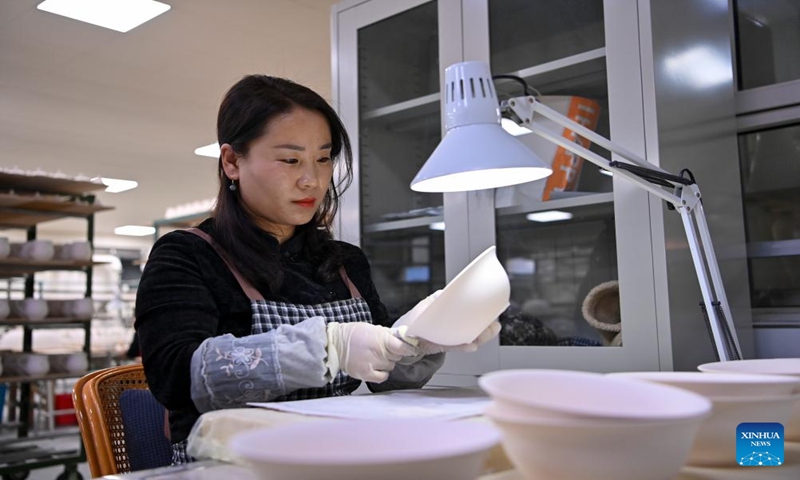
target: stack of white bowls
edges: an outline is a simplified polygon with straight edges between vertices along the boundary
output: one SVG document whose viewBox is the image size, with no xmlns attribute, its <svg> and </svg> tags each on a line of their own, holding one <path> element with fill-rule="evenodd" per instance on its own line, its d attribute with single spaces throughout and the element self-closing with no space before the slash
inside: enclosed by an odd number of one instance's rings
<svg viewBox="0 0 800 480">
<path fill-rule="evenodd" d="M 703 372 L 728 374 L 733 373 L 745 373 L 763 375 L 776 375 L 787 376 L 800 381 L 800 358 L 777 358 L 773 359 L 756 359 L 709 363 L 699 366 L 698 369 Z M 784 424 L 785 428 L 785 440 L 793 442 L 800 442 L 800 398 L 795 398 L 788 424 Z"/>
<path fill-rule="evenodd" d="M 719 467 L 737 466 L 738 462 L 736 454 L 737 426 L 742 423 L 770 423 L 775 422 L 787 425 L 791 413 L 792 405 L 798 398 L 798 394 L 794 393 L 800 385 L 800 379 L 788 377 L 769 375 L 735 374 L 710 374 L 698 372 L 628 372 L 609 375 L 618 378 L 625 378 L 677 387 L 703 395 L 713 403 L 713 414 L 702 422 L 687 463 L 696 466 Z"/>
<path fill-rule="evenodd" d="M 554 370 L 507 370 L 490 373 L 480 378 L 479 385 L 494 399 L 486 414 L 502 431 L 504 448 L 509 458 L 525 478 L 616 480 L 623 479 L 655 480 L 674 478 L 685 463 L 701 421 L 711 414 L 711 402 L 702 396 L 678 388 L 592 373 Z"/>
</svg>

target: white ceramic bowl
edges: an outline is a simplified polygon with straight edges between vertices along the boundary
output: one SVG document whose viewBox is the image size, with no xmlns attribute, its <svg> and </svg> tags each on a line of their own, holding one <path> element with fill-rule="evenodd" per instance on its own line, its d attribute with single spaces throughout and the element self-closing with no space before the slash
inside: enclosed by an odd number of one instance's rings
<svg viewBox="0 0 800 480">
<path fill-rule="evenodd" d="M 796 395 L 789 395 L 744 399 L 713 400 L 713 414 L 702 422 L 687 463 L 691 465 L 721 467 L 737 465 L 736 446 L 736 434 L 737 426 L 741 423 L 764 423 L 777 422 L 786 426 L 791 414 L 793 403 L 800 399 Z"/>
<path fill-rule="evenodd" d="M 88 370 L 88 363 L 86 355 L 84 352 L 74 352 L 76 353 L 54 354 L 48 355 L 49 363 L 51 372 L 68 373 L 84 372 Z"/>
<path fill-rule="evenodd" d="M 780 396 L 790 395 L 795 389 L 800 388 L 800 380 L 788 376 L 743 374 L 720 374 L 696 372 L 657 372 L 623 372 L 608 374 L 611 376 L 646 381 L 679 387 L 699 394 L 711 399 L 723 397 L 728 398 L 738 398 Z"/>
<path fill-rule="evenodd" d="M 79 242 L 74 242 L 66 246 L 68 258 L 75 261 L 88 261 L 92 259 L 92 247 L 90 243 L 85 241 Z"/>
<path fill-rule="evenodd" d="M 40 321 L 47 317 L 49 311 L 47 302 L 41 299 L 37 299 L 27 298 L 27 299 L 11 301 L 10 308 L 11 312 L 14 317 L 22 318 L 33 321 Z"/>
<path fill-rule="evenodd" d="M 64 306 L 64 311 L 66 315 L 76 318 L 85 319 L 91 318 L 93 311 L 93 300 L 90 298 L 83 298 L 70 301 Z"/>
<path fill-rule="evenodd" d="M 495 401 L 517 405 L 539 417 L 596 419 L 613 419 L 620 422 L 655 422 L 706 416 L 711 407 L 710 402 L 704 397 L 678 388 L 623 378 L 617 378 L 595 373 L 558 370 L 504 370 L 486 374 L 479 379 L 479 384 Z"/>
<path fill-rule="evenodd" d="M 20 248 L 20 257 L 36 261 L 47 261 L 53 259 L 55 251 L 52 241 L 46 240 L 32 240 L 22 244 Z"/>
<path fill-rule="evenodd" d="M 659 423 L 623 423 L 612 421 L 587 425 L 580 420 L 560 419 L 540 420 L 500 413 L 490 406 L 485 413 L 502 431 L 504 449 L 512 462 L 522 473 L 525 478 L 536 479 L 613 480 L 628 479 L 651 480 L 674 479 L 685 462 L 702 418 L 698 417 Z"/>
<path fill-rule="evenodd" d="M 708 363 L 698 366 L 698 370 L 705 372 L 730 373 L 745 373 L 779 375 L 790 375 L 800 377 L 800 358 L 777 358 L 775 359 L 754 359 L 718 362 Z"/>
<path fill-rule="evenodd" d="M 699 366 L 698 369 L 703 372 L 728 373 L 745 373 L 779 375 L 785 375 L 794 377 L 800 379 L 800 358 L 778 358 L 774 359 L 753 359 L 733 361 L 708 363 Z M 785 434 L 786 440 L 800 442 L 800 400 L 795 402 L 788 425 L 785 425 Z"/>
<path fill-rule="evenodd" d="M 452 280 L 445 287 L 441 292 L 408 326 L 407 334 L 440 344 L 452 346 L 471 343 L 509 306 L 510 294 L 510 283 L 507 274 L 496 256 L 496 248 L 492 246 L 479 255 Z M 396 328 L 404 323 L 395 323 Z"/>
<path fill-rule="evenodd" d="M 2 359 L 4 370 L 6 375 L 34 376 L 48 373 L 50 368 L 48 358 L 46 355 L 32 353 L 14 352 L 6 352 L 2 354 Z"/>
<path fill-rule="evenodd" d="M 230 443 L 231 452 L 248 462 L 259 478 L 274 480 L 346 480 L 473 479 L 480 475 L 484 457 L 488 451 L 500 441 L 499 432 L 490 425 L 474 422 L 449 422 L 426 420 L 402 420 L 360 421 L 330 420 L 295 424 L 249 431 L 235 436 Z"/>
</svg>

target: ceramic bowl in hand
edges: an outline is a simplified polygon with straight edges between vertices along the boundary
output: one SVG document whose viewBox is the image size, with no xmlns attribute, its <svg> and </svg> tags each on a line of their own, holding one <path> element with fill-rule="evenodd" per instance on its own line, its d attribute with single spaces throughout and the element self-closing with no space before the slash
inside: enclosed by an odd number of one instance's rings
<svg viewBox="0 0 800 480">
<path fill-rule="evenodd" d="M 408 326 L 407 334 L 411 336 L 421 338 L 437 344 L 451 346 L 467 344 L 472 342 L 509 306 L 510 294 L 510 285 L 508 276 L 496 256 L 496 248 L 492 246 L 479 255 L 452 280 L 445 287 L 441 292 Z"/>
<path fill-rule="evenodd" d="M 479 380 L 479 386 L 498 403 L 512 405 L 517 413 L 528 412 L 533 416 L 544 418 L 614 420 L 618 422 L 657 422 L 707 416 L 712 406 L 709 400 L 699 395 L 678 388 L 621 378 L 617 378 L 595 373 L 560 370 L 543 370 L 527 369 L 496 371 L 482 376 Z"/>
<path fill-rule="evenodd" d="M 231 452 L 248 462 L 256 475 L 262 479 L 299 480 L 323 479 L 328 480 L 408 480 L 473 479 L 479 477 L 485 454 L 500 441 L 499 432 L 490 425 L 476 422 L 420 420 L 376 420 L 366 421 L 328 420 L 315 422 L 301 423 L 249 431 L 235 436 L 230 443 Z"/>
<path fill-rule="evenodd" d="M 728 373 L 746 373 L 791 376 L 800 379 L 800 358 L 775 358 L 773 359 L 754 359 L 708 363 L 699 366 L 698 369 L 703 372 Z M 786 440 L 793 441 L 800 441 L 800 401 L 796 401 L 793 407 L 791 416 L 788 425 L 785 425 L 785 434 Z"/>
<path fill-rule="evenodd" d="M 787 376 L 746 374 L 728 374 L 693 372 L 657 372 L 624 372 L 609 374 L 609 376 L 634 379 L 679 387 L 699 394 L 711 399 L 718 398 L 745 398 L 789 395 L 796 389 L 800 389 L 800 379 Z"/>
<path fill-rule="evenodd" d="M 665 480 L 675 478 L 687 458 L 702 418 L 697 416 L 656 423 L 645 422 L 623 423 L 612 421 L 587 423 L 580 419 L 532 419 L 528 417 L 499 412 L 492 405 L 487 409 L 486 414 L 502 431 L 504 449 L 512 462 L 526 479 L 576 479 L 609 480 L 632 479 Z"/>
</svg>

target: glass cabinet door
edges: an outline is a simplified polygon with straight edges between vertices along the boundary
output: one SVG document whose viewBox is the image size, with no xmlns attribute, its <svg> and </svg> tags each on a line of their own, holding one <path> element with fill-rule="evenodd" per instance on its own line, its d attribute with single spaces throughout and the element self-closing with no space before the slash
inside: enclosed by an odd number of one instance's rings
<svg viewBox="0 0 800 480">
<path fill-rule="evenodd" d="M 593 164 L 586 162 L 532 133 L 517 137 L 553 167 L 554 174 L 540 181 L 498 189 L 495 194 L 497 252 L 511 280 L 511 307 L 499 318 L 503 326 L 500 338 L 500 347 L 540 346 L 621 346 L 619 294 L 618 279 L 612 179 Z M 488 0 L 491 71 L 494 75 L 505 74 L 522 78 L 541 102 L 606 137 L 610 137 L 608 86 L 606 67 L 603 0 L 562 1 Z M 498 78 L 496 88 L 500 100 L 524 94 L 519 83 Z M 582 313 L 584 301 L 596 286 L 593 297 L 599 309 Z M 610 159 L 607 151 L 586 142 L 595 153 Z M 569 132 L 550 123 L 551 130 L 567 136 Z"/>
<path fill-rule="evenodd" d="M 344 118 L 352 136 L 357 138 L 356 181 L 358 185 L 357 202 L 349 202 L 345 207 L 358 212 L 358 239 L 370 262 L 376 287 L 391 316 L 396 319 L 429 294 L 445 285 L 443 232 L 440 227 L 443 218 L 442 195 L 422 194 L 410 190 L 410 182 L 441 140 L 439 97 L 439 37 L 437 1 L 374 1 L 352 8 L 357 12 L 352 49 L 346 54 L 355 56 L 356 85 L 351 102 L 357 104 L 357 123 L 351 118 Z M 341 85 L 339 89 L 349 89 L 352 85 Z"/>
</svg>

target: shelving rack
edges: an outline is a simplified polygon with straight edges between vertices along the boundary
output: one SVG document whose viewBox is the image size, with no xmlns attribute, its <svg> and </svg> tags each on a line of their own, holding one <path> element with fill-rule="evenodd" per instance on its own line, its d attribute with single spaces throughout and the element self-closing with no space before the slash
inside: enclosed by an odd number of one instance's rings
<svg viewBox="0 0 800 480">
<path fill-rule="evenodd" d="M 28 241 L 37 239 L 37 225 L 48 221 L 67 218 L 78 218 L 87 220 L 86 239 L 93 247 L 94 237 L 94 214 L 113 209 L 96 203 L 94 192 L 105 188 L 103 184 L 41 175 L 29 175 L 0 172 L 0 229 L 24 229 Z M 80 377 L 87 372 L 75 372 L 30 376 L 8 375 L 0 377 L 0 382 L 19 386 L 20 400 L 14 407 L 9 401 L 9 410 L 18 419 L 16 439 L 0 442 L 0 474 L 3 479 L 26 479 L 30 470 L 64 464 L 65 470 L 58 479 L 80 479 L 81 475 L 77 472 L 77 464 L 86 460 L 82 442 L 78 449 L 62 450 L 55 448 L 42 448 L 40 441 L 56 436 L 63 436 L 65 432 L 52 432 L 32 435 L 32 384 L 62 378 Z M 85 271 L 86 282 L 85 297 L 90 298 L 92 294 L 92 272 L 96 262 L 54 261 L 31 261 L 14 258 L 0 259 L 0 278 L 24 277 L 24 298 L 32 298 L 34 294 L 35 273 L 56 270 Z M 12 318 L 0 322 L 0 326 L 23 326 L 22 351 L 33 352 L 33 330 L 48 328 L 82 328 L 85 333 L 83 351 L 91 361 L 91 318 L 59 318 L 51 317 L 40 321 Z M 72 435 L 78 435 L 77 431 L 68 431 Z"/>
</svg>

